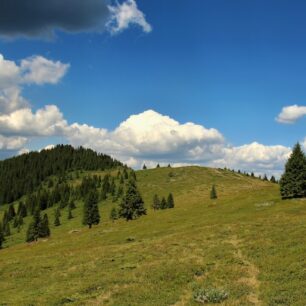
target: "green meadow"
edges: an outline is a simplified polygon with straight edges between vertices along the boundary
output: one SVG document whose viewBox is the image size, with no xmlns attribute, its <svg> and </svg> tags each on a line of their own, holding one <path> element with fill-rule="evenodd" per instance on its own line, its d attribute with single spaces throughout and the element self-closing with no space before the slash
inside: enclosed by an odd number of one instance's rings
<svg viewBox="0 0 306 306">
<path fill-rule="evenodd" d="M 110 200 L 100 202 L 99 206 L 102 223 L 90 229 L 82 225 L 82 203 L 77 201 L 72 220 L 67 219 L 67 210 L 62 210 L 61 226 L 53 227 L 54 209 L 47 209 L 52 237 L 33 243 L 25 243 L 25 233 L 31 217 L 25 218 L 25 223 L 19 233 L 11 227 L 12 235 L 8 237 L 0 254 L 0 305 L 97 305 L 134 306 L 138 305 L 165 306 L 200 305 L 196 294 L 206 290 L 226 293 L 226 297 L 218 305 L 283 305 L 306 306 L 306 199 L 280 200 L 279 185 L 224 170 L 199 167 L 146 169 L 137 173 L 137 184 L 147 207 L 147 215 L 133 221 L 118 220 L 113 223 L 109 218 L 110 210 L 117 205 Z M 174 194 L 175 209 L 154 211 L 150 208 L 154 194 L 166 197 L 170 191 Z M 218 200 L 211 200 L 209 195 L 212 184 L 216 185 Z M 83 174 L 102 174 L 98 172 L 88 172 Z M 1 207 L 0 218 L 4 213 Z"/>
</svg>

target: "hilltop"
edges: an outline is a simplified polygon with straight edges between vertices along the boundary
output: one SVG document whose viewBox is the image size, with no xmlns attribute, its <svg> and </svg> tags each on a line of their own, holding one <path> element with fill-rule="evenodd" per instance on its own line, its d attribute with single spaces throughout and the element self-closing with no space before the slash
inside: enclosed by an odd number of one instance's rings
<svg viewBox="0 0 306 306">
<path fill-rule="evenodd" d="M 196 167 L 164 168 L 136 171 L 137 184 L 147 208 L 147 215 L 129 223 L 123 220 L 109 221 L 110 210 L 118 204 L 110 198 L 99 203 L 102 222 L 90 230 L 82 224 L 82 202 L 77 202 L 73 220 L 67 220 L 67 209 L 62 210 L 62 226 L 53 227 L 54 208 L 46 209 L 51 225 L 51 237 L 28 244 L 24 242 L 25 234 L 24 228 L 17 234 L 15 229 L 6 243 L 7 248 L 0 251 L 1 286 L 0 299 L 2 304 L 17 305 L 174 305 L 199 305 L 196 301 L 205 289 L 215 289 L 226 293 L 227 297 L 222 303 L 226 305 L 306 305 L 304 257 L 306 250 L 306 200 L 280 200 L 278 185 L 226 170 Z M 150 208 L 154 193 L 165 197 L 170 192 L 174 193 L 175 209 L 154 211 Z M 78 185 L 83 176 L 103 176 L 107 173 L 116 176 L 117 169 L 105 171 L 82 171 L 77 179 L 74 171 L 70 173 L 69 184 Z M 218 194 L 218 200 L 211 200 L 208 193 L 214 183 Z M 25 217 L 25 229 L 31 217 Z"/>
</svg>

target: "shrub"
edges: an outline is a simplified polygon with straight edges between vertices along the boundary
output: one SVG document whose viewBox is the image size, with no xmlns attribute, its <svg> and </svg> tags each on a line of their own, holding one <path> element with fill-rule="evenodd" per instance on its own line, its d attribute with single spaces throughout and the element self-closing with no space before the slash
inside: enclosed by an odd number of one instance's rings
<svg viewBox="0 0 306 306">
<path fill-rule="evenodd" d="M 194 300 L 197 302 L 202 304 L 207 303 L 219 303 L 223 301 L 228 298 L 228 293 L 223 290 L 217 289 L 211 288 L 213 289 L 200 289 L 196 290 L 193 296 Z"/>
</svg>

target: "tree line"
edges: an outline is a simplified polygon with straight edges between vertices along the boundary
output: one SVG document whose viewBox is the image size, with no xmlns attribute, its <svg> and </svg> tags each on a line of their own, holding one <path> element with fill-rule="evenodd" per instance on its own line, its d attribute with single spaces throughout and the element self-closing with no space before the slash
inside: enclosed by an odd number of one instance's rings
<svg viewBox="0 0 306 306">
<path fill-rule="evenodd" d="M 53 175 L 57 176 L 64 175 L 67 171 L 84 170 L 107 170 L 123 166 L 122 163 L 114 159 L 107 155 L 97 153 L 90 149 L 86 149 L 82 147 L 76 149 L 69 145 L 59 145 L 49 150 L 43 150 L 39 152 L 32 152 L 8 159 L 0 162 L 0 205 L 6 203 L 10 203 L 18 199 L 24 195 L 34 192 L 46 178 Z"/>
</svg>

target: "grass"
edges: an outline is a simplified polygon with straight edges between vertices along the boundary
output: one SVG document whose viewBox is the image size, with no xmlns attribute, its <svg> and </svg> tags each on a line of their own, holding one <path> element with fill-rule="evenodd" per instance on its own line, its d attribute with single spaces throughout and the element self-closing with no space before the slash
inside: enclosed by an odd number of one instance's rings
<svg viewBox="0 0 306 306">
<path fill-rule="evenodd" d="M 67 221 L 66 210 L 62 214 L 62 226 L 55 228 L 51 225 L 52 237 L 30 244 L 24 243 L 26 224 L 20 233 L 14 233 L 5 244 L 6 248 L 0 251 L 0 305 L 153 305 L 198 305 L 193 296 L 198 292 L 227 292 L 227 297 L 219 305 L 306 305 L 306 268 L 305 264 L 306 244 L 306 200 L 280 201 L 278 186 L 273 184 L 223 170 L 195 167 L 163 168 L 137 172 L 138 184 L 148 209 L 148 215 L 132 222 L 120 220 L 113 223 L 109 219 L 109 212 L 115 204 L 108 201 L 99 204 L 103 223 L 90 230 L 81 225 L 82 204 L 78 203 L 72 220 Z M 174 209 L 153 212 L 149 207 L 154 194 L 167 197 L 169 191 L 173 193 L 176 205 Z M 212 184 L 216 185 L 218 200 L 209 200 L 209 194 Z M 48 210 L 49 219 L 53 224 L 53 210 Z"/>
</svg>

